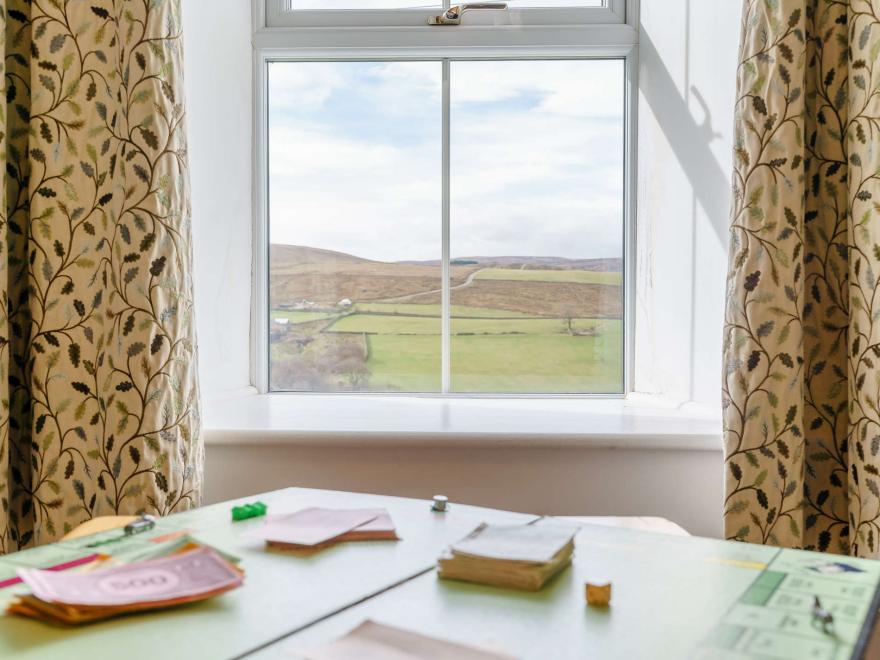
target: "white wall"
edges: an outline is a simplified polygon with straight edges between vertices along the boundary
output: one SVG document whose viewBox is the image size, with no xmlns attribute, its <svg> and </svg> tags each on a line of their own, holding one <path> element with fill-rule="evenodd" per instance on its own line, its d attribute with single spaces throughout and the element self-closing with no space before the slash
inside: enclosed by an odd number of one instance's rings
<svg viewBox="0 0 880 660">
<path fill-rule="evenodd" d="M 251 223 L 252 66 L 250 2 L 244 0 L 183 0 L 183 8 L 187 121 L 194 240 L 195 284 L 195 304 L 202 394 L 207 397 L 220 392 L 250 385 L 248 352 L 250 313 Z"/>
<path fill-rule="evenodd" d="M 728 209 L 732 166 L 732 133 L 741 3 L 698 0 L 641 0 L 640 58 L 638 218 L 637 239 L 639 245 L 635 390 L 661 394 L 674 400 L 689 401 L 720 407 L 721 345 L 727 248 Z"/>
<path fill-rule="evenodd" d="M 721 532 L 722 468 L 719 451 L 631 450 L 561 447 L 551 448 L 428 448 L 386 447 L 364 449 L 330 443 L 325 447 L 291 447 L 261 444 L 242 446 L 212 445 L 207 453 L 205 502 L 213 502 L 250 495 L 291 485 L 426 498 L 438 493 L 447 495 L 451 501 L 547 515 L 652 515 L 670 518 L 695 535 L 717 537 Z"/>
<path fill-rule="evenodd" d="M 720 353 L 731 158 L 731 135 L 740 3 L 691 0 L 641 0 L 638 235 L 639 239 L 636 390 L 717 406 L 720 380 Z M 297 485 L 381 492 L 424 497 L 441 490 L 455 500 L 515 509 L 562 514 L 653 514 L 671 518 L 697 534 L 719 534 L 723 475 L 720 450 L 706 451 L 511 448 L 503 450 L 425 449 L 354 449 L 263 446 L 242 439 L 242 445 L 212 445 L 208 430 L 206 502 L 287 485 Z M 206 397 L 248 385 L 251 206 L 251 86 L 250 3 L 243 0 L 184 0 L 190 155 L 195 242 L 196 303 L 202 388 Z"/>
</svg>

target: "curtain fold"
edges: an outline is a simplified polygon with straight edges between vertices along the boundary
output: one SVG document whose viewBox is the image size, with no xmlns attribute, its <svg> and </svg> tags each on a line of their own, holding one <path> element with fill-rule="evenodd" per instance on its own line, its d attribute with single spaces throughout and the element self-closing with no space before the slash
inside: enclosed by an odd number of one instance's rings
<svg viewBox="0 0 880 660">
<path fill-rule="evenodd" d="M 878 557 L 880 510 L 880 230 L 880 0 L 747 0 L 744 4 L 735 125 L 734 174 L 724 342 L 723 394 L 726 471 L 725 530 L 729 539 Z"/>
<path fill-rule="evenodd" d="M 192 297 L 190 225 L 182 78 L 182 47 L 179 0 L 9 0 L 4 3 L 2 41 L 6 101 L 0 104 L 0 155 L 5 158 L 0 250 L 0 499 L 0 553 L 54 540 L 81 522 L 97 515 L 144 512 L 163 515 L 199 503 L 203 458 L 200 430 Z"/>
</svg>

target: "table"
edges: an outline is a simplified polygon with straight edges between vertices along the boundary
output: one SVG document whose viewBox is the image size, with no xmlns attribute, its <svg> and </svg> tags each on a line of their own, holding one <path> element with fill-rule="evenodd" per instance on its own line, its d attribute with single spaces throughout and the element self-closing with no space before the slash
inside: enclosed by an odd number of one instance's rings
<svg viewBox="0 0 880 660">
<path fill-rule="evenodd" d="M 303 489 L 289 489 L 172 516 L 161 521 L 166 529 L 187 527 L 199 538 L 240 556 L 247 574 L 245 587 L 196 606 L 117 619 L 77 629 L 54 629 L 40 623 L 8 617 L 0 618 L 0 657 L 33 658 L 203 658 L 296 658 L 298 650 L 331 641 L 369 619 L 460 642 L 490 647 L 526 658 L 606 658 L 629 657 L 674 658 L 754 658 L 725 649 L 730 630 L 718 628 L 721 618 L 759 616 L 748 640 L 753 652 L 762 644 L 784 643 L 804 657 L 837 659 L 850 656 L 843 646 L 829 649 L 827 639 L 806 629 L 804 606 L 792 589 L 779 589 L 774 596 L 774 609 L 753 610 L 747 594 L 764 593 L 759 576 L 787 561 L 808 565 L 843 558 L 717 540 L 666 535 L 602 526 L 585 525 L 577 534 L 574 564 L 538 593 L 527 593 L 438 579 L 432 568 L 441 550 L 482 522 L 528 522 L 536 516 L 466 506 L 453 502 L 448 513 L 431 513 L 428 501 Z M 404 539 L 399 542 L 341 544 L 308 557 L 266 551 L 261 543 L 240 536 L 260 521 L 229 522 L 231 505 L 256 499 L 268 502 L 273 513 L 311 506 L 388 507 Z M 583 582 L 604 579 L 614 582 L 612 605 L 608 610 L 584 606 Z M 0 565 L 37 561 L 40 548 L 1 559 Z M 826 601 L 842 627 L 849 625 L 841 602 L 831 598 Z M 769 637 L 759 627 L 775 625 L 773 617 L 784 617 L 785 632 Z M 845 559 L 869 573 L 880 575 L 880 562 Z M 867 657 L 880 657 L 875 639 Z"/>
<path fill-rule="evenodd" d="M 776 548 L 697 538 L 686 538 L 598 526 L 583 527 L 576 538 L 576 554 L 572 567 L 539 592 L 529 593 L 438 579 L 432 571 L 274 644 L 251 657 L 255 660 L 302 657 L 295 651 L 317 646 L 340 637 L 367 619 L 445 639 L 510 653 L 522 658 L 775 658 L 773 646 L 762 649 L 767 655 L 728 653 L 709 643 L 718 622 L 780 550 Z M 776 638 L 770 642 L 788 644 L 798 658 L 849 658 L 850 653 L 838 654 L 820 634 L 807 639 L 793 635 Z M 598 580 L 613 582 L 612 606 L 607 609 L 584 606 L 584 582 Z M 810 616 L 804 614 L 799 623 L 805 624 Z M 767 639 L 756 639 L 753 648 Z M 808 557 L 818 553 L 796 553 Z"/>
<path fill-rule="evenodd" d="M 105 621 L 78 628 L 58 628 L 22 618 L 0 616 L 0 658 L 31 660 L 53 658 L 151 660 L 160 657 L 170 659 L 231 658 L 240 656 L 432 568 L 442 549 L 470 531 L 483 520 L 498 522 L 529 522 L 533 516 L 455 504 L 448 513 L 431 513 L 429 501 L 384 496 L 293 488 L 214 505 L 163 518 L 153 532 L 134 537 L 129 543 L 144 543 L 147 538 L 181 528 L 191 529 L 197 538 L 240 557 L 246 576 L 244 586 L 214 599 L 186 607 Z M 350 508 L 387 508 L 396 524 L 402 541 L 341 544 L 307 557 L 266 550 L 262 541 L 242 537 L 242 533 L 264 523 L 259 518 L 232 523 L 230 507 L 259 499 L 268 504 L 271 513 L 291 512 L 310 506 Z M 58 552 L 76 552 L 94 537 L 29 550 L 0 558 L 0 577 L 14 565 L 47 565 Z M 22 585 L 0 590 L 0 605 L 15 592 L 26 590 Z M 104 545 L 100 551 L 111 551 L 115 546 Z M 97 537 L 119 535 L 116 530 Z"/>
</svg>

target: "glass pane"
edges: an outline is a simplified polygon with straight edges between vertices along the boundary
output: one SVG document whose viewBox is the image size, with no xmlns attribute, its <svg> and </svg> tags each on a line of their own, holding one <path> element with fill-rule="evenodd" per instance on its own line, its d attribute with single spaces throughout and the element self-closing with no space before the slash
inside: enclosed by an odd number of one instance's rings
<svg viewBox="0 0 880 660">
<path fill-rule="evenodd" d="M 465 280 L 452 282 L 451 384 L 457 392 L 615 393 L 623 390 L 623 289 L 622 285 L 623 225 L 624 67 L 622 60 L 498 61 L 452 62 L 451 69 L 451 256 L 456 267 L 469 270 Z"/>
<path fill-rule="evenodd" d="M 437 391 L 440 386 L 440 345 L 439 291 L 441 280 L 441 65 L 437 62 L 376 63 L 372 62 L 303 63 L 271 63 L 269 73 L 270 323 L 270 385 L 273 390 L 318 391 Z"/>
</svg>

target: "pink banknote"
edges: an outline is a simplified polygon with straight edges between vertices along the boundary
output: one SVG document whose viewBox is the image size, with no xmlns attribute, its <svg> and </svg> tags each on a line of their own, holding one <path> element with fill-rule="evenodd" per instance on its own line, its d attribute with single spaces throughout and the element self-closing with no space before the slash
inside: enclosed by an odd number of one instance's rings
<svg viewBox="0 0 880 660">
<path fill-rule="evenodd" d="M 44 601 L 74 605 L 108 607 L 187 598 L 224 589 L 241 584 L 243 577 L 233 566 L 209 548 L 202 547 L 195 550 L 157 559 L 133 563 L 104 570 L 82 573 L 55 572 L 37 569 L 19 569 L 18 574 L 36 597 Z"/>
</svg>

